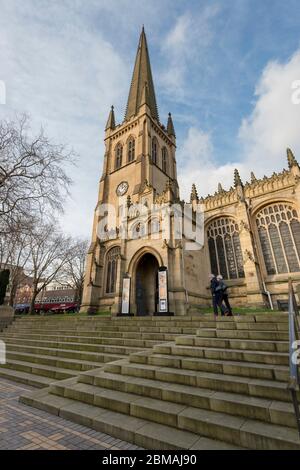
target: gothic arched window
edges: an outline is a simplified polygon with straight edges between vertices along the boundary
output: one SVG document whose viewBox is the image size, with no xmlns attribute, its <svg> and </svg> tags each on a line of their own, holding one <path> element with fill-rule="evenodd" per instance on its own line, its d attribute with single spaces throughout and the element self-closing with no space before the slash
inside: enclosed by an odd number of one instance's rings
<svg viewBox="0 0 300 470">
<path fill-rule="evenodd" d="M 261 248 L 264 259 L 267 272 L 269 275 L 300 271 L 300 224 L 297 212 L 291 205 L 284 203 L 277 203 L 264 207 L 256 216 L 256 221 Z"/>
<path fill-rule="evenodd" d="M 132 162 L 135 158 L 135 140 L 132 136 L 128 142 L 128 154 L 127 156 L 128 162 Z"/>
<path fill-rule="evenodd" d="M 237 223 L 231 218 L 218 218 L 209 225 L 207 229 L 208 244 L 210 253 L 211 271 L 214 275 L 221 274 L 226 279 L 230 279 L 245 278 L 242 253 L 240 242 L 238 227 Z"/>
<path fill-rule="evenodd" d="M 118 260 L 120 253 L 120 248 L 118 247 L 114 247 L 110 249 L 111 250 L 107 253 L 106 262 L 106 293 L 110 294 L 115 292 L 116 284 L 117 268 Z"/>
<path fill-rule="evenodd" d="M 158 148 L 158 143 L 156 138 L 154 137 L 152 140 L 152 162 L 155 164 L 157 164 Z"/>
<path fill-rule="evenodd" d="M 116 153 L 115 168 L 117 169 L 121 167 L 122 165 L 122 155 L 123 149 L 121 144 L 118 144 L 116 148 Z"/>
<path fill-rule="evenodd" d="M 167 172 L 167 150 L 164 146 L 162 149 L 162 169 L 166 174 Z"/>
</svg>

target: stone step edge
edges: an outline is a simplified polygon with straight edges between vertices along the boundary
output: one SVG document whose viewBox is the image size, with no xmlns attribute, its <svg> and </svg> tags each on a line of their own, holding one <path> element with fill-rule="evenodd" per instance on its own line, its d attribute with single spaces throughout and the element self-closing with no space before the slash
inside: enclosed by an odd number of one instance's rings
<svg viewBox="0 0 300 470">
<path fill-rule="evenodd" d="M 60 348 L 52 347 L 54 348 L 28 345 L 23 345 L 12 343 L 7 343 L 11 348 L 6 348 L 7 353 L 11 353 L 30 354 L 37 355 L 43 357 L 44 355 L 53 358 L 57 357 L 61 358 L 65 358 L 69 359 L 68 357 L 62 355 L 67 353 L 74 354 L 97 356 L 108 356 L 113 358 L 120 359 L 120 356 L 122 356 L 125 354 L 121 353 L 120 354 L 107 352 L 104 351 L 100 352 L 70 349 L 66 348 Z M 28 349 L 42 350 L 43 354 L 36 352 L 30 353 L 25 350 Z M 19 350 L 14 349 L 15 347 L 20 348 L 24 347 L 25 351 Z M 134 354 L 137 352 L 141 352 L 141 350 L 135 352 L 135 351 L 129 354 Z M 58 354 L 50 354 L 54 351 L 58 352 Z M 78 360 L 81 361 L 80 357 Z M 90 362 L 89 360 L 86 362 Z"/>
<path fill-rule="evenodd" d="M 174 385 L 174 391 L 192 395 L 198 397 L 197 391 L 202 392 L 209 398 L 207 395 L 209 392 L 217 394 L 222 393 L 224 397 L 235 395 L 237 398 L 242 397 L 261 401 L 272 402 L 279 402 L 283 404 L 291 403 L 289 392 L 287 385 L 283 382 L 277 382 L 276 389 L 287 393 L 289 399 L 285 400 L 259 395 L 255 395 L 249 391 L 248 393 L 244 392 L 237 392 L 225 390 L 214 389 L 210 387 L 204 387 L 200 385 L 194 386 L 161 379 L 142 377 L 135 375 L 129 375 L 124 372 L 111 372 L 102 368 L 81 372 L 77 377 L 78 383 L 82 383 L 90 385 L 98 386 L 98 380 L 102 378 L 115 382 L 128 383 L 130 388 L 131 384 L 142 387 L 144 386 L 161 392 L 163 388 L 171 390 Z M 272 381 L 265 379 L 252 379 L 252 382 L 240 380 L 240 384 L 257 385 L 274 390 Z M 207 372 L 198 374 L 199 378 L 210 379 L 213 381 L 223 377 L 223 374 L 215 374 Z M 238 381 L 236 376 L 230 376 L 223 382 L 229 382 L 233 380 L 236 384 Z M 110 386 L 103 385 L 99 385 L 104 388 L 110 388 Z"/>
<path fill-rule="evenodd" d="M 73 359 L 65 357 L 46 355 L 42 355 L 30 353 L 26 353 L 15 351 L 7 351 L 6 353 L 7 359 L 20 360 L 14 357 L 14 358 L 9 355 L 20 356 L 25 357 L 26 359 L 21 359 L 22 362 L 31 362 L 30 359 L 36 358 L 38 359 L 36 364 L 44 364 L 38 360 L 48 360 L 46 361 L 52 360 L 58 362 L 64 362 L 70 364 L 70 365 L 75 364 L 81 364 L 85 366 L 92 366 L 89 368 L 96 368 L 101 367 L 102 362 L 96 362 L 77 359 Z M 112 361 L 107 361 L 107 363 L 118 361 L 124 357 L 123 355 L 116 355 Z M 106 354 L 108 355 L 103 354 L 103 356 L 111 356 L 111 354 Z M 44 363 L 48 366 L 49 364 Z M 79 369 L 73 369 L 76 370 L 81 370 Z M 27 361 L 28 357 L 29 360 Z"/>
<path fill-rule="evenodd" d="M 59 397 L 60 400 L 51 400 L 51 396 L 48 389 L 43 389 L 42 394 L 34 393 L 24 394 L 20 396 L 19 401 L 24 404 L 45 411 L 81 425 L 83 425 L 100 432 L 103 432 L 113 437 L 124 440 L 140 447 L 156 450 L 179 450 L 183 449 L 200 450 L 217 450 L 215 449 L 229 450 L 242 449 L 239 447 L 230 445 L 223 442 L 208 438 L 186 431 L 179 430 L 162 424 L 155 424 L 141 418 L 136 418 L 91 405 L 85 404 L 82 411 L 78 410 L 78 405 L 76 401 L 71 399 Z"/>
<path fill-rule="evenodd" d="M 232 374 L 225 374 L 216 372 L 185 369 L 176 369 L 168 367 L 147 366 L 149 365 L 131 363 L 125 359 L 103 365 L 104 372 L 126 375 L 133 377 L 139 377 L 145 379 L 153 377 L 155 381 L 157 376 L 159 381 L 164 376 L 162 380 L 168 383 L 173 382 L 177 384 L 188 385 L 192 387 L 198 387 L 201 383 L 201 388 L 205 388 L 203 383 L 208 381 L 217 382 L 219 387 L 216 391 L 224 391 L 225 387 L 228 392 L 228 383 L 233 384 L 238 383 L 245 390 L 245 394 L 251 395 L 249 388 L 243 386 L 248 383 L 250 387 L 258 387 L 255 396 L 260 397 L 269 398 L 269 389 L 264 390 L 266 381 L 273 381 L 273 395 L 277 395 L 279 400 L 288 401 L 286 397 L 289 396 L 287 388 L 287 381 L 276 380 L 259 377 L 252 377 L 240 376 Z M 185 380 L 186 376 L 196 380 Z M 235 386 L 230 392 L 235 393 Z M 174 382 L 174 375 L 178 378 Z M 300 392 L 299 399 L 300 401 Z"/>
<path fill-rule="evenodd" d="M 49 371 L 55 373 L 61 374 L 65 374 L 71 377 L 77 375 L 81 372 L 76 370 L 61 367 L 51 366 L 45 364 L 33 363 L 25 361 L 14 360 L 14 359 L 7 360 L 5 365 L 0 365 L 0 370 L 8 370 L 18 372 L 22 372 L 34 375 L 43 376 L 41 377 L 45 376 L 34 371 L 33 369 L 45 371 Z M 23 369 L 18 369 L 18 366 L 22 366 L 32 370 L 29 372 L 21 370 Z M 61 379 L 55 378 L 51 379 L 56 381 Z M 97 369 L 101 368 L 100 364 Z M 60 380 L 65 380 L 64 378 Z M 89 369 L 92 370 L 94 369 Z"/>
<path fill-rule="evenodd" d="M 115 345 L 104 344 L 104 345 L 99 344 L 87 343 L 75 343 L 64 341 L 66 342 L 58 342 L 42 340 L 38 340 L 35 342 L 34 340 L 24 340 L 35 344 L 23 344 L 21 339 L 17 339 L 18 343 L 16 343 L 16 338 L 12 338 L 13 341 L 7 341 L 7 336 L 5 343 L 11 346 L 15 346 L 20 347 L 21 345 L 25 347 L 29 347 L 44 348 L 44 346 L 36 345 L 36 342 L 45 344 L 49 344 L 50 343 L 55 345 L 44 349 L 59 349 L 71 351 L 74 349 L 61 347 L 61 345 L 71 345 L 74 347 L 79 346 L 77 345 L 92 347 L 108 348 L 125 349 L 132 349 L 132 353 L 141 351 L 140 347 L 129 346 Z M 78 349 L 76 349 L 76 352 L 96 353 L 105 353 L 105 351 L 89 351 Z M 107 354 L 114 354 L 116 353 L 111 353 L 107 352 Z M 143 349 L 148 349 L 147 347 Z"/>
<path fill-rule="evenodd" d="M 32 386 L 38 388 L 43 388 L 50 385 L 53 382 L 57 379 L 51 379 L 47 377 L 33 374 L 21 371 L 17 371 L 12 369 L 6 368 L 8 369 L 0 368 L 0 377 L 9 380 L 13 382 L 20 383 Z"/>
<path fill-rule="evenodd" d="M 263 431 L 256 431 L 254 435 L 259 437 L 254 439 L 257 444 L 254 448 L 260 450 L 267 448 L 294 449 L 300 449 L 300 440 L 297 430 L 280 425 L 264 422 L 254 419 L 233 416 L 220 412 L 191 407 L 183 405 L 179 413 L 174 412 L 172 416 L 176 416 L 176 426 L 171 425 L 169 426 L 179 430 L 194 432 L 191 428 L 202 428 L 201 434 L 206 437 L 217 436 L 220 432 L 225 437 L 225 441 L 229 444 L 250 448 L 248 441 L 253 438 L 253 428 L 259 428 Z M 158 400 L 146 398 L 150 405 L 146 406 L 141 403 L 145 398 L 131 394 L 124 394 L 122 395 L 134 396 L 132 403 L 136 402 L 136 406 L 142 409 L 154 410 L 151 414 L 151 422 L 148 417 L 143 419 L 156 424 L 162 424 L 158 421 L 155 421 L 155 414 L 158 410 L 157 405 L 163 405 L 157 416 L 162 420 L 165 408 L 167 403 L 174 409 L 182 405 L 176 405 L 170 402 L 161 402 Z M 118 412 L 112 409 L 112 400 L 107 398 L 106 404 L 111 408 L 105 408 L 106 410 Z M 136 417 L 136 416 L 121 411 L 120 415 L 127 416 Z M 210 429 L 204 433 L 203 428 L 206 424 Z M 72 388 L 66 386 L 65 389 L 69 389 L 72 394 Z M 123 393 L 114 391 L 120 397 Z M 109 389 L 105 389 L 105 394 L 108 395 Z M 284 439 L 279 436 L 284 434 L 286 436 Z M 130 410 L 133 405 L 130 404 Z M 74 401 L 82 402 L 75 399 Z"/>
<path fill-rule="evenodd" d="M 229 403 L 231 407 L 234 404 L 265 410 L 268 408 L 275 410 L 285 412 L 294 415 L 293 407 L 290 400 L 285 401 L 273 398 L 256 397 L 255 395 L 216 390 L 209 388 L 193 387 L 181 384 L 175 384 L 161 380 L 138 378 L 140 377 L 133 377 L 123 374 L 115 374 L 107 372 L 103 370 L 84 372 L 77 377 L 78 383 L 82 383 L 102 388 L 115 390 L 127 393 L 133 393 L 140 396 L 145 396 L 149 398 L 156 398 L 163 401 L 168 401 L 179 404 L 189 404 L 190 397 L 206 401 L 210 408 L 200 406 L 198 408 L 211 409 L 210 400 L 215 401 Z M 170 397 L 170 393 L 178 394 L 176 400 L 169 398 L 168 399 L 164 398 L 163 389 L 167 392 Z M 138 387 L 138 391 L 131 391 L 131 385 Z M 154 390 L 157 392 L 156 397 L 152 395 Z M 289 427 L 296 427 L 296 422 Z M 230 410 L 228 414 L 235 415 Z M 179 394 L 186 397 L 184 400 Z M 238 416 L 244 416 L 242 413 Z M 197 409 L 198 406 L 194 405 Z M 125 384 L 128 384 L 127 388 Z M 271 420 L 266 422 L 272 422 Z"/>
<path fill-rule="evenodd" d="M 119 344 L 118 341 L 141 342 L 147 343 L 151 346 L 143 346 L 146 347 L 152 347 L 153 345 L 165 342 L 170 341 L 170 338 L 162 340 L 155 340 L 136 338 L 116 338 L 96 336 L 66 336 L 69 338 L 79 338 L 83 340 L 87 338 L 99 341 L 99 340 L 108 341 L 107 345 Z M 40 335 L 33 335 L 29 334 L 24 338 L 18 335 L 17 338 L 22 339 L 34 340 L 35 339 L 40 340 L 44 337 L 43 341 L 52 341 L 44 338 L 50 336 L 54 338 L 60 338 L 60 335 L 46 335 L 48 334 Z M 102 341 L 98 343 L 89 343 L 92 344 L 106 345 L 106 343 Z M 0 335 L 0 339 L 5 340 L 5 336 Z M 66 337 L 65 335 L 61 335 L 62 339 Z M 31 336 L 38 336 L 38 338 L 34 338 Z M 176 333 L 174 340 L 178 335 Z"/>
<path fill-rule="evenodd" d="M 173 384 L 168 383 L 163 387 L 160 396 L 151 396 L 150 388 L 159 390 L 159 380 L 155 385 L 153 380 L 148 381 L 148 386 L 133 379 L 133 383 L 140 387 L 140 392 L 127 390 L 121 390 L 113 385 L 121 382 L 126 383 L 119 377 L 110 377 L 114 374 L 108 374 L 103 371 L 97 375 L 97 384 L 90 384 L 79 380 L 74 387 L 87 387 L 87 394 L 95 396 L 109 390 L 119 395 L 121 403 L 123 397 L 126 403 L 128 397 L 140 399 L 141 398 L 147 398 L 149 402 L 153 402 L 153 409 L 155 409 L 155 402 L 158 401 L 167 406 L 171 404 L 186 407 L 190 406 L 204 411 L 221 412 L 225 415 L 232 416 L 237 416 L 243 419 L 257 420 L 269 424 L 278 424 L 293 429 L 298 427 L 295 419 L 294 421 L 294 410 L 291 402 L 284 402 L 280 400 L 259 398 L 240 394 L 236 394 L 229 392 L 221 392 L 209 389 L 204 389 L 185 386 L 181 386 L 181 391 L 182 395 L 188 395 L 191 401 L 185 400 L 183 398 L 176 400 L 170 398 L 170 393 L 180 393 L 180 387 L 172 387 Z M 58 385 L 58 390 L 53 383 L 49 391 L 55 395 L 65 396 L 69 384 L 65 382 L 67 385 L 66 389 L 63 383 Z M 192 404 L 192 398 L 203 400 L 199 406 Z M 249 409 L 253 412 L 252 417 L 246 414 Z M 105 379 L 111 382 L 106 384 Z M 284 420 L 286 416 L 286 424 Z"/>
</svg>

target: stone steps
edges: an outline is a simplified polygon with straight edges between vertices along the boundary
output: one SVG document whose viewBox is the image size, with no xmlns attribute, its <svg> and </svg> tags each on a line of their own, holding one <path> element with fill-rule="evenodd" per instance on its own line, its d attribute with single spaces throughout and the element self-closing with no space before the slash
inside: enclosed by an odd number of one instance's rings
<svg viewBox="0 0 300 470">
<path fill-rule="evenodd" d="M 194 348 L 187 346 L 181 346 L 175 345 L 170 347 L 169 347 L 171 354 L 167 352 L 164 354 L 155 354 L 149 358 L 149 363 L 161 366 L 165 366 L 169 367 L 170 364 L 176 368 L 184 367 L 184 362 L 187 361 L 195 361 L 196 364 L 199 358 L 217 361 L 231 361 L 244 363 L 260 363 L 266 365 L 271 365 L 284 366 L 289 364 L 289 358 L 288 354 L 284 353 L 244 350 L 232 349 L 228 350 L 224 348 L 209 348 L 201 347 Z M 147 351 L 146 352 L 136 353 L 131 355 L 131 360 L 134 361 L 136 357 L 139 362 L 148 360 Z"/>
<path fill-rule="evenodd" d="M 184 338 L 176 340 L 176 344 L 181 345 L 192 345 L 199 346 L 207 348 L 219 348 L 247 350 L 271 352 L 288 353 L 289 349 L 289 343 L 286 341 L 258 340 L 248 339 L 214 338 L 206 338 L 198 337 L 196 338 L 191 338 L 191 343 Z"/>
<path fill-rule="evenodd" d="M 78 363 L 78 361 L 83 362 L 91 363 L 96 365 L 96 367 L 99 367 L 99 363 L 111 362 L 122 358 L 124 355 L 116 354 L 111 354 L 92 352 L 83 351 L 79 351 L 75 349 L 64 349 L 44 347 L 30 346 L 8 343 L 6 348 L 7 358 L 12 357 L 13 354 L 28 354 L 40 357 L 45 357 L 65 359 L 69 359 Z"/>
<path fill-rule="evenodd" d="M 201 317 L 196 319 L 189 318 L 171 322 L 164 319 L 142 319 L 137 320 L 102 318 L 75 318 L 69 317 L 65 319 L 41 317 L 35 318 L 19 318 L 3 332 L 0 336 L 6 343 L 7 353 L 7 364 L 3 366 L 4 375 L 16 369 L 16 381 L 20 380 L 19 374 L 33 374 L 32 383 L 38 382 L 38 377 L 46 377 L 56 380 L 72 377 L 82 371 L 101 367 L 105 363 L 121 359 L 132 353 L 151 348 L 157 344 L 175 339 L 178 334 L 188 334 L 195 333 L 201 324 Z M 215 324 L 214 320 L 209 324 Z"/>
<path fill-rule="evenodd" d="M 146 448 L 168 449 L 225 448 L 270 449 L 300 449 L 300 442 L 293 408 L 287 387 L 289 375 L 288 346 L 288 318 L 286 314 L 272 314 L 217 318 L 206 317 L 140 319 L 76 319 L 76 324 L 59 323 L 52 319 L 43 324 L 42 319 L 34 319 L 23 328 L 25 322 L 17 323 L 5 333 L 10 361 L 16 361 L 14 367 L 24 368 L 19 374 L 34 371 L 47 375 L 49 383 L 47 389 L 20 397 L 23 402 L 134 443 Z M 112 362 L 104 362 L 105 358 L 110 358 Z"/>
<path fill-rule="evenodd" d="M 26 335 L 20 335 L 10 336 L 10 334 L 5 335 L 1 335 L 1 338 L 12 338 L 16 337 L 22 339 L 43 340 L 48 341 L 46 340 L 52 341 L 57 339 L 62 340 L 62 339 L 66 342 L 79 342 L 83 343 L 90 342 L 94 344 L 107 345 L 117 345 L 130 347 L 134 347 L 140 349 L 149 348 L 164 341 L 169 341 L 173 339 L 173 336 L 165 335 L 164 339 L 156 340 L 138 339 L 101 337 L 101 335 L 97 336 L 76 336 L 54 335 L 33 335 L 29 334 L 25 336 Z M 89 331 L 89 335 L 93 334 Z"/>
<path fill-rule="evenodd" d="M 261 420 L 275 424 L 281 424 L 290 427 L 296 428 L 296 424 L 293 407 L 291 403 L 272 398 L 265 398 L 257 397 L 253 394 L 255 387 L 248 389 L 248 395 L 240 394 L 235 390 L 235 394 L 227 391 L 218 391 L 208 388 L 192 387 L 158 380 L 144 379 L 117 374 L 111 374 L 102 370 L 97 371 L 93 371 L 81 374 L 78 379 L 78 382 L 119 391 L 148 397 L 179 404 L 217 411 L 223 411 L 230 415 L 234 415 Z M 65 391 L 62 389 L 57 390 L 54 384 L 51 388 L 51 393 L 63 395 Z"/>
<path fill-rule="evenodd" d="M 18 346 L 20 345 L 25 346 L 43 347 L 61 349 L 83 351 L 87 352 L 104 353 L 114 353 L 122 355 L 127 355 L 135 352 L 140 351 L 140 348 L 134 347 L 126 347 L 115 345 L 103 345 L 86 343 L 76 342 L 53 341 L 41 340 L 30 340 L 21 338 L 5 336 L 6 345 L 12 346 L 14 345 Z"/>
<path fill-rule="evenodd" d="M 241 393 L 253 396 L 284 401 L 290 401 L 290 395 L 285 382 L 271 379 L 258 377 L 252 378 L 250 373 L 248 376 L 245 370 L 242 375 L 232 375 L 228 373 L 218 372 L 212 372 L 208 370 L 198 371 L 187 369 L 178 369 L 164 367 L 160 368 L 153 366 L 134 364 L 126 362 L 117 366 L 115 362 L 115 367 L 105 364 L 104 369 L 108 372 L 113 370 L 133 377 L 142 378 L 152 377 L 158 380 L 164 379 L 165 382 L 186 385 L 193 387 L 197 387 L 213 389 L 217 391 L 224 391 L 234 393 Z M 254 370 L 256 365 L 253 365 Z"/>
<path fill-rule="evenodd" d="M 148 421 L 173 427 L 177 429 L 202 435 L 209 438 L 214 438 L 239 447 L 252 448 L 254 441 L 256 449 L 300 449 L 300 442 L 298 433 L 294 422 L 294 427 L 289 427 L 292 423 L 292 416 L 289 406 L 285 403 L 268 402 L 268 408 L 264 408 L 265 402 L 259 404 L 258 400 L 249 401 L 234 399 L 233 395 L 216 395 L 208 400 L 207 395 L 205 400 L 202 392 L 202 404 L 198 396 L 197 407 L 187 403 L 179 404 L 166 399 L 159 399 L 148 397 L 144 390 L 142 396 L 135 394 L 82 383 L 76 384 L 66 384 L 63 388 L 63 397 L 137 418 L 141 418 Z M 243 416 L 230 415 L 229 411 L 233 411 L 234 406 L 239 408 L 239 413 Z M 215 408 L 209 409 L 203 407 L 208 401 Z M 168 392 L 163 388 L 162 395 L 168 397 Z M 280 425 L 286 418 L 285 426 Z M 50 391 L 56 390 L 50 385 Z M 182 392 L 187 401 L 186 393 Z M 259 439 L 255 438 L 259 434 Z"/>
<path fill-rule="evenodd" d="M 98 332 L 93 332 L 94 337 L 99 338 L 106 339 L 127 340 L 142 340 L 163 341 L 170 341 L 174 340 L 177 336 L 182 334 L 186 335 L 191 333 L 189 328 L 188 331 L 181 333 L 169 333 L 159 332 L 155 333 L 137 332 L 104 332 L 106 333 Z M 30 333 L 18 332 L 12 332 L 10 331 L 2 335 L 5 337 L 12 337 L 22 338 L 27 339 L 29 336 L 34 339 L 42 339 L 42 338 L 50 340 L 56 337 L 64 338 L 65 337 L 77 337 L 82 338 L 91 336 L 91 331 L 77 331 L 69 333 L 63 332 L 53 334 L 49 334 L 48 331 L 46 335 L 44 334 L 38 333 L 31 331 Z"/>
<path fill-rule="evenodd" d="M 7 370 L 22 372 L 36 376 L 49 378 L 53 381 L 61 380 L 77 376 L 79 372 L 69 368 L 57 367 L 54 365 L 51 366 L 49 365 L 26 361 L 16 360 L 12 359 L 8 359 L 5 365 L 0 368 L 0 376 L 4 370 L 5 375 Z"/>
<path fill-rule="evenodd" d="M 282 331 L 252 330 L 230 330 L 222 329 L 217 330 L 214 328 L 210 328 L 206 329 L 197 329 L 197 336 L 200 338 L 214 338 L 237 339 L 262 340 L 265 341 L 288 341 L 289 338 L 288 331 Z"/>
<path fill-rule="evenodd" d="M 267 378 L 263 376 L 268 374 L 262 374 L 257 377 L 251 377 L 254 375 L 252 369 L 248 375 L 246 370 L 242 370 L 243 374 L 232 375 L 222 371 L 218 372 L 210 371 L 204 368 L 204 371 L 196 371 L 189 369 L 175 369 L 171 367 L 157 367 L 152 365 L 138 364 L 122 360 L 113 363 L 105 364 L 103 368 L 107 373 L 117 373 L 137 378 L 157 380 L 180 385 L 187 385 L 191 387 L 211 388 L 217 391 L 224 391 L 242 393 L 258 397 L 275 399 L 283 401 L 290 401 L 290 395 L 287 388 L 288 372 L 287 367 L 285 370 L 287 381 L 282 380 L 283 370 L 279 375 L 281 380 L 275 380 L 273 375 Z M 260 369 L 260 365 L 252 364 L 253 369 Z"/>
<path fill-rule="evenodd" d="M 172 328 L 165 328 L 159 327 L 154 331 L 150 332 L 137 330 L 131 331 L 122 331 L 120 328 L 118 331 L 112 330 L 107 330 L 103 331 L 99 329 L 90 330 L 82 329 L 60 330 L 58 331 L 54 329 L 45 329 L 48 336 L 57 336 L 58 333 L 61 336 L 90 336 L 92 332 L 94 336 L 100 336 L 103 338 L 117 338 L 140 339 L 140 338 L 157 340 L 164 339 L 165 336 L 169 336 L 170 340 L 181 334 L 187 335 L 190 334 L 196 334 L 197 328 L 176 328 L 177 332 Z M 14 330 L 10 329 L 8 334 L 20 336 L 27 336 L 28 334 L 38 336 L 45 334 L 42 329 L 31 329 L 29 328 L 20 330 L 18 329 Z"/>
<path fill-rule="evenodd" d="M 241 449 L 237 446 L 231 445 L 224 442 L 209 438 L 193 433 L 173 428 L 162 424 L 152 423 L 147 420 L 126 415 L 113 411 L 108 411 L 107 409 L 75 401 L 68 398 L 53 395 L 49 395 L 48 390 L 45 390 L 23 395 L 20 400 L 21 402 L 56 415 L 82 425 L 87 426 L 97 431 L 103 432 L 112 436 L 132 443 L 140 447 L 159 450 L 178 450 L 182 449 L 199 450 L 236 450 Z"/>
<path fill-rule="evenodd" d="M 14 367 L 13 369 L 7 368 L 0 368 L 0 377 L 16 382 L 29 385 L 38 388 L 44 388 L 49 386 L 54 380 L 47 377 L 25 372 Z"/>
<path fill-rule="evenodd" d="M 70 369 L 78 372 L 79 371 L 87 370 L 96 368 L 101 367 L 102 363 L 100 360 L 97 362 L 88 361 L 80 359 L 65 358 L 65 357 L 36 354 L 12 351 L 6 351 L 8 362 L 10 359 L 25 362 L 35 363 L 41 365 L 53 366 L 54 367 Z M 121 356 L 114 355 L 110 357 L 105 355 L 101 356 L 108 361 L 120 359 Z"/>
</svg>

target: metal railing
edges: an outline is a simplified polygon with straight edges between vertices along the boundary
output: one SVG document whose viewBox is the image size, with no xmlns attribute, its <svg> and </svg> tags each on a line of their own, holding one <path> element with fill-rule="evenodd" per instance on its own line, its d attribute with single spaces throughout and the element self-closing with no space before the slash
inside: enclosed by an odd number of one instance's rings
<svg viewBox="0 0 300 470">
<path fill-rule="evenodd" d="M 300 387 L 300 380 L 298 364 L 299 362 L 298 355 L 299 353 L 298 348 L 300 344 L 299 339 L 299 320 L 300 318 L 293 287 L 291 280 L 289 280 L 289 301 L 288 305 L 289 309 L 288 311 L 289 319 L 289 368 L 290 372 L 288 388 L 290 390 L 296 418 L 299 435 L 300 437 L 300 412 L 299 407 L 298 394 Z"/>
</svg>

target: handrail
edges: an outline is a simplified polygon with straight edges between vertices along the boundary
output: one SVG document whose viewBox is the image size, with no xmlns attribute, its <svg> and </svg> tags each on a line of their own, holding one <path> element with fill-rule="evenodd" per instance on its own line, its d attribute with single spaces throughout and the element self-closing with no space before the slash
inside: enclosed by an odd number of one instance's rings
<svg viewBox="0 0 300 470">
<path fill-rule="evenodd" d="M 297 350 L 299 343 L 299 325 L 297 321 L 299 317 L 299 313 L 297 305 L 294 291 L 291 278 L 289 281 L 289 300 L 288 304 L 289 308 L 288 312 L 289 318 L 289 366 L 290 372 L 288 388 L 290 390 L 296 418 L 299 435 L 300 437 L 300 416 L 299 403 L 297 393 L 300 387 L 300 381 L 298 365 L 297 354 Z"/>
</svg>

